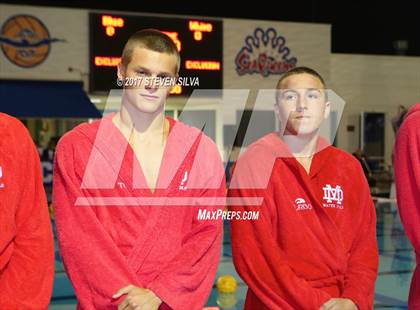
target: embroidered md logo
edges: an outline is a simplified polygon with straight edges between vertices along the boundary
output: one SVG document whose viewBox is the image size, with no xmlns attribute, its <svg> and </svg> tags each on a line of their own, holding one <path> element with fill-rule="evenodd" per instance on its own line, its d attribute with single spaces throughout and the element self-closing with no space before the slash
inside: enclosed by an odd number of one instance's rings
<svg viewBox="0 0 420 310">
<path fill-rule="evenodd" d="M 246 37 L 245 40 L 245 46 L 241 48 L 235 59 L 236 70 L 238 75 L 253 74 L 260 74 L 265 77 L 273 74 L 278 75 L 283 73 L 296 66 L 297 60 L 295 57 L 289 57 L 290 51 L 288 47 L 286 47 L 286 41 L 284 37 L 277 34 L 277 31 L 273 28 L 269 28 L 265 31 L 260 28 L 256 28 L 253 34 Z"/>
<path fill-rule="evenodd" d="M 310 210 L 312 209 L 312 205 L 307 203 L 306 202 L 303 198 L 297 198 L 295 201 L 296 212 L 297 211 Z"/>
<path fill-rule="evenodd" d="M 42 63 L 48 56 L 51 49 L 51 44 L 55 42 L 66 42 L 63 39 L 51 38 L 48 30 L 44 24 L 36 17 L 28 15 L 16 15 L 9 18 L 3 25 L 0 32 L 0 45 L 5 57 L 15 65 L 26 68 L 34 67 Z"/>
<path fill-rule="evenodd" d="M 323 188 L 324 193 L 324 197 L 323 198 L 325 203 L 323 205 L 324 207 L 329 208 L 334 208 L 343 209 L 343 207 L 342 203 L 344 198 L 344 194 L 342 189 L 340 185 L 337 185 L 334 189 L 330 184 L 326 184 Z"/>
</svg>

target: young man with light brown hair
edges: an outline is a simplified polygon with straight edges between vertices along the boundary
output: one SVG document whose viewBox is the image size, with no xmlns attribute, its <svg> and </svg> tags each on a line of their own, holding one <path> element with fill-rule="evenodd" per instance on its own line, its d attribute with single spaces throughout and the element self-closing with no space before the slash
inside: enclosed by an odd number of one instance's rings
<svg viewBox="0 0 420 310">
<path fill-rule="evenodd" d="M 129 40 L 124 49 L 121 63 L 118 67 L 118 79 L 123 82 L 120 112 L 105 116 L 102 120 L 77 127 L 63 137 L 58 145 L 54 175 L 54 200 L 60 249 L 67 272 L 74 286 L 79 303 L 79 309 L 201 309 L 205 304 L 213 283 L 220 255 L 222 224 L 220 220 L 201 221 L 197 219 L 197 204 L 209 211 L 223 208 L 214 199 L 224 195 L 223 167 L 216 145 L 199 130 L 188 126 L 164 115 L 166 100 L 171 88 L 159 83 L 164 79 L 177 77 L 180 64 L 180 57 L 175 45 L 168 36 L 156 30 L 150 29 L 137 32 Z"/>
<path fill-rule="evenodd" d="M 367 310 L 373 308 L 375 280 L 377 276 L 378 258 L 375 211 L 368 186 L 361 167 L 354 157 L 332 146 L 320 136 L 321 125 L 329 116 L 331 105 L 324 80 L 315 70 L 304 67 L 297 67 L 284 74 L 277 83 L 275 113 L 280 125 L 280 130 L 266 135 L 250 146 L 237 162 L 230 187 L 230 198 L 242 198 L 242 205 L 231 207 L 236 211 L 260 211 L 260 219 L 253 221 L 231 221 L 231 235 L 234 264 L 239 274 L 248 286 L 245 309 L 260 309 Z M 251 204 L 252 199 L 260 199 L 260 202 Z"/>
</svg>

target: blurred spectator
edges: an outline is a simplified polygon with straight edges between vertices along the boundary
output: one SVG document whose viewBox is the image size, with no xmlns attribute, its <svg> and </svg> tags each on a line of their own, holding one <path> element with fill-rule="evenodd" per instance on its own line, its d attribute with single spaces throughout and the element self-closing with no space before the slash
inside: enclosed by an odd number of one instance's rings
<svg viewBox="0 0 420 310">
<path fill-rule="evenodd" d="M 367 180 L 368 180 L 369 186 L 375 186 L 376 183 L 374 178 L 373 177 L 372 171 L 368 163 L 368 159 L 366 154 L 365 154 L 361 148 L 357 148 L 355 152 L 353 154 L 358 160 L 360 163 L 362 167 Z"/>
<path fill-rule="evenodd" d="M 53 161 L 54 156 L 57 143 L 58 143 L 59 137 L 51 137 L 46 148 L 42 151 L 41 157 L 41 161 Z"/>
</svg>

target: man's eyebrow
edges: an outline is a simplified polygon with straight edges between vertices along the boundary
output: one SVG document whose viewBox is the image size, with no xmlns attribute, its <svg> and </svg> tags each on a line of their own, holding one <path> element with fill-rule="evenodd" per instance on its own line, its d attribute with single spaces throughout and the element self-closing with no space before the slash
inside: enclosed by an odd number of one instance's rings
<svg viewBox="0 0 420 310">
<path fill-rule="evenodd" d="M 135 72 L 136 71 L 140 71 L 141 70 L 149 73 L 150 71 L 150 70 L 144 67 L 140 66 L 138 66 L 134 67 Z"/>
<path fill-rule="evenodd" d="M 148 73 L 152 73 L 150 72 L 152 71 L 147 68 L 140 66 L 136 66 L 135 68 L 134 66 L 134 71 L 140 71 L 140 70 L 144 71 Z M 162 72 L 158 72 L 157 75 L 165 75 L 169 76 L 173 75 L 169 72 L 163 71 Z"/>
<path fill-rule="evenodd" d="M 165 71 L 161 71 L 163 72 L 160 72 L 156 75 L 160 75 L 173 76 L 173 73 L 167 72 Z"/>
<path fill-rule="evenodd" d="M 295 92 L 296 94 L 297 90 L 295 89 L 280 89 L 280 92 L 284 93 L 287 92 Z"/>
</svg>

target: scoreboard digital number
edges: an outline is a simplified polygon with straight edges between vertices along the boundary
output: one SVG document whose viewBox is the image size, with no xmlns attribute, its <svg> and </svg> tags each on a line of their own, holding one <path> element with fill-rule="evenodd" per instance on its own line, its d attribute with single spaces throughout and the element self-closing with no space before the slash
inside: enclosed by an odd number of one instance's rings
<svg viewBox="0 0 420 310">
<path fill-rule="evenodd" d="M 172 95 L 185 96 L 190 95 L 194 89 L 222 89 L 223 83 L 222 65 L 223 61 L 223 25 L 221 20 L 210 20 L 179 18 L 175 17 L 150 16 L 90 13 L 89 17 L 90 31 L 90 92 L 108 92 L 112 89 L 118 88 L 116 81 L 117 77 L 117 69 L 124 45 L 132 34 L 142 29 L 153 28 L 164 32 L 174 41 L 181 55 L 181 65 L 179 74 L 184 80 L 182 85 L 176 85 L 172 91 Z"/>
</svg>

